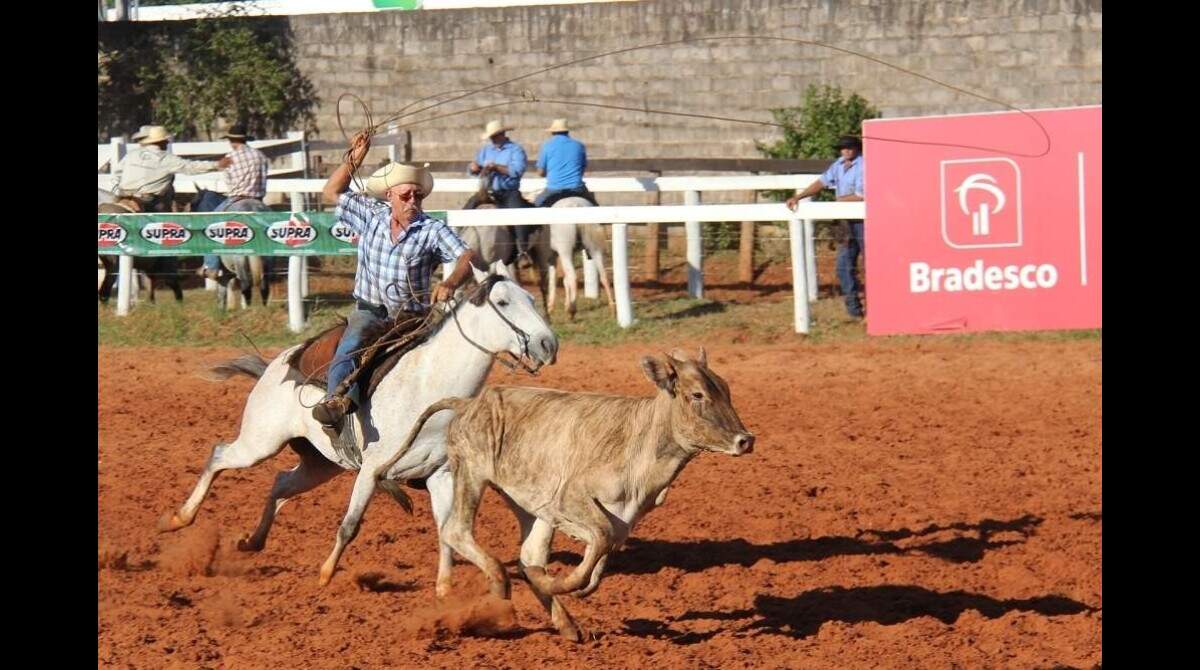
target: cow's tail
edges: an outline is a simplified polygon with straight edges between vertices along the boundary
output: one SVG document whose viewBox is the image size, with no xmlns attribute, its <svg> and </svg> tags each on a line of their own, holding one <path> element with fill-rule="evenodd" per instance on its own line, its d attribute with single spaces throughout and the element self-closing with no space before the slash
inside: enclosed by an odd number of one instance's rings
<svg viewBox="0 0 1200 670">
<path fill-rule="evenodd" d="M 382 465 L 376 472 L 377 477 L 381 476 L 397 462 L 411 447 L 429 419 L 438 412 L 449 410 L 459 412 L 470 402 L 470 398 L 448 397 L 435 402 L 428 407 L 418 418 L 406 439 L 404 443 L 391 458 Z"/>
<path fill-rule="evenodd" d="M 224 362 L 209 368 L 204 377 L 212 381 L 224 381 L 237 374 L 242 374 L 257 379 L 262 376 L 269 363 L 256 354 L 247 354 L 238 358 Z"/>
</svg>

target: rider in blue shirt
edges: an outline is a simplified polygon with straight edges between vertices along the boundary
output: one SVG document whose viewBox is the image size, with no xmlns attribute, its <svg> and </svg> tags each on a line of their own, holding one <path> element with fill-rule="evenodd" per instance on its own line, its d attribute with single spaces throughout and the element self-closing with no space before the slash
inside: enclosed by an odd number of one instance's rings
<svg viewBox="0 0 1200 670">
<path fill-rule="evenodd" d="M 504 126 L 498 119 L 488 123 L 481 138 L 489 140 L 488 144 L 481 148 L 469 167 L 469 174 L 490 177 L 488 184 L 488 194 L 498 208 L 522 208 L 532 206 L 520 195 L 520 182 L 527 165 L 526 153 L 522 147 L 508 138 L 506 132 L 513 128 Z M 532 231 L 532 226 L 511 226 L 518 253 L 524 256 L 528 248 L 528 239 Z M 464 209 L 475 209 L 480 203 L 477 193 L 464 205 Z"/>
<path fill-rule="evenodd" d="M 574 196 L 582 197 L 590 201 L 593 205 L 597 204 L 594 197 L 583 181 L 583 174 L 587 166 L 586 147 L 576 139 L 570 137 L 566 119 L 555 119 L 547 130 L 552 136 L 540 149 L 537 164 L 540 174 L 547 178 L 546 188 L 535 200 L 534 205 L 538 207 L 549 207 L 562 198 Z"/>
</svg>

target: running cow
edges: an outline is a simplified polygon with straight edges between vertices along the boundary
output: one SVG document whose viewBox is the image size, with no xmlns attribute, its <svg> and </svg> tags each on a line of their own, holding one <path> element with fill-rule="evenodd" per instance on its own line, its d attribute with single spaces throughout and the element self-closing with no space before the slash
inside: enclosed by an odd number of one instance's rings
<svg viewBox="0 0 1200 670">
<path fill-rule="evenodd" d="M 495 487 L 516 515 L 521 529 L 520 567 L 560 634 L 573 641 L 582 638 L 578 627 L 557 597 L 561 594 L 588 595 L 597 588 L 609 554 L 623 544 L 638 521 L 663 501 L 668 487 L 692 458 L 705 450 L 737 456 L 752 452 L 755 438 L 746 429 L 732 405 L 727 383 L 708 367 L 703 349 L 694 360 L 678 351 L 664 357 L 644 357 L 640 363 L 645 374 L 659 389 L 655 396 L 642 398 L 565 392 L 538 388 L 490 387 L 472 399 L 447 398 L 430 406 L 412 428 L 409 441 L 420 433 L 422 424 L 437 412 L 453 409 L 455 416 L 446 430 L 446 448 L 454 483 L 454 505 L 442 531 L 442 540 L 487 574 L 492 592 L 506 600 L 510 594 L 509 578 L 501 563 L 476 543 L 473 534 L 475 515 L 485 487 Z M 544 569 L 556 529 L 588 544 L 582 562 L 570 573 L 551 577 Z M 444 596 L 450 587 L 449 570 L 439 572 L 437 593 Z"/>
</svg>

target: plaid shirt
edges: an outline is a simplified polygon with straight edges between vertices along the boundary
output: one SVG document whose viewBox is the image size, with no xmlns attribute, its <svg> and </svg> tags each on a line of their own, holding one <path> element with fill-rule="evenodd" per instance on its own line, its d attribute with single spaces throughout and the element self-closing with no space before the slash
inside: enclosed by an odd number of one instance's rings
<svg viewBox="0 0 1200 670">
<path fill-rule="evenodd" d="M 335 220 L 350 227 L 358 236 L 358 264 L 353 295 L 357 299 L 385 306 L 392 317 L 399 311 L 420 311 L 430 304 L 430 279 L 438 263 L 452 263 L 469 247 L 445 222 L 425 215 L 410 224 L 396 243 L 391 240 L 390 222 L 392 214 L 390 205 L 362 193 L 347 193 L 340 195 L 335 212 Z"/>
<path fill-rule="evenodd" d="M 227 155 L 232 161 L 227 170 L 227 180 L 229 184 L 228 197 L 236 196 L 261 199 L 266 195 L 266 184 L 268 169 L 268 160 L 262 152 L 248 145 L 243 144 L 232 151 Z"/>
</svg>

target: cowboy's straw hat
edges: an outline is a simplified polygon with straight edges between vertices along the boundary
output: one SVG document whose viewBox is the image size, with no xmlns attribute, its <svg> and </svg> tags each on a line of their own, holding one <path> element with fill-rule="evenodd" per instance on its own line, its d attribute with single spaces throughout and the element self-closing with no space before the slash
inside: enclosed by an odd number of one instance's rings
<svg viewBox="0 0 1200 670">
<path fill-rule="evenodd" d="M 389 188 L 407 183 L 421 186 L 425 194 L 429 195 L 434 189 L 434 180 L 428 168 L 428 162 L 420 167 L 398 163 L 390 163 L 375 171 L 367 181 L 365 187 L 367 192 L 374 197 L 385 200 L 387 199 L 386 193 Z"/>
<path fill-rule="evenodd" d="M 483 133 L 480 138 L 485 140 L 500 132 L 514 130 L 514 127 L 505 126 L 498 120 L 493 120 L 488 122 Z"/>
<path fill-rule="evenodd" d="M 548 133 L 567 132 L 570 130 L 568 126 L 566 118 L 555 118 L 551 126 L 545 129 Z"/>
<path fill-rule="evenodd" d="M 163 126 L 150 126 L 147 130 L 146 135 L 138 143 L 142 145 L 146 145 L 155 144 L 166 141 L 170 141 L 172 137 Z"/>
<path fill-rule="evenodd" d="M 142 125 L 137 132 L 132 135 L 130 139 L 135 142 L 140 140 L 145 137 L 148 131 L 152 126 L 148 125 Z"/>
</svg>

